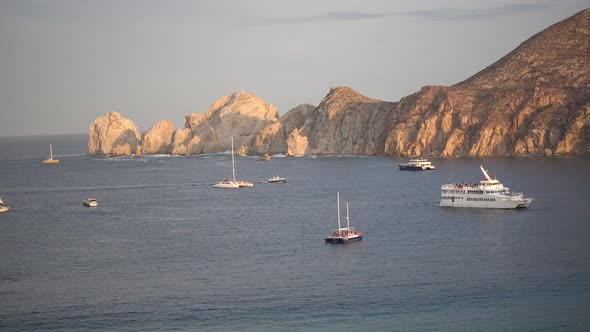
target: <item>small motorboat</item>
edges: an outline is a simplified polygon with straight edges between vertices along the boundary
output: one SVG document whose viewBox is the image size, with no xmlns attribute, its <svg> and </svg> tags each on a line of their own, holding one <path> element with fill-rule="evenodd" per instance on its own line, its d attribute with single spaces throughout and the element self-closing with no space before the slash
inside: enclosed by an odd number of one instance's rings
<svg viewBox="0 0 590 332">
<path fill-rule="evenodd" d="M 4 203 L 0 197 L 0 212 L 5 212 L 9 210 L 10 209 L 9 206 Z"/>
<path fill-rule="evenodd" d="M 87 207 L 97 207 L 98 205 L 97 200 L 94 198 L 88 198 L 85 200 L 83 200 L 83 205 Z"/>
<path fill-rule="evenodd" d="M 267 180 L 268 183 L 286 183 L 287 181 L 287 179 L 282 177 L 276 176 L 273 177 Z"/>
</svg>

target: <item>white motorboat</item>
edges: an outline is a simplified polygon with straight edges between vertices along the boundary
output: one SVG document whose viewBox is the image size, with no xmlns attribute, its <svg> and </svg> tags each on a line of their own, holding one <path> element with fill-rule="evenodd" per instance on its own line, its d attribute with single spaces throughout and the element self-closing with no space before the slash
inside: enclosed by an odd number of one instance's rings
<svg viewBox="0 0 590 332">
<path fill-rule="evenodd" d="M 87 207 L 97 207 L 98 205 L 97 200 L 94 198 L 88 198 L 85 200 L 83 200 L 83 205 Z"/>
<path fill-rule="evenodd" d="M 491 178 L 483 166 L 479 166 L 484 176 L 484 178 L 478 183 L 466 183 L 464 182 L 452 184 L 444 184 L 441 188 L 442 191 L 441 196 L 440 206 L 445 207 L 491 208 L 506 209 L 527 208 L 534 198 L 527 198 L 523 197 L 523 193 L 512 192 L 495 178 Z"/>
<path fill-rule="evenodd" d="M 362 233 L 357 231 L 352 227 L 350 227 L 349 209 L 348 202 L 346 204 L 346 219 L 347 223 L 346 227 L 341 227 L 340 216 L 340 207 L 339 192 L 337 192 L 337 215 L 338 229 L 331 229 L 329 236 L 325 238 L 325 243 L 345 243 L 358 241 L 362 240 Z"/>
<path fill-rule="evenodd" d="M 268 183 L 286 183 L 287 181 L 287 179 L 282 177 L 276 176 L 273 177 L 267 180 Z"/>
<path fill-rule="evenodd" d="M 420 159 L 411 159 L 405 164 L 399 164 L 399 169 L 402 170 L 422 171 L 429 170 L 435 170 L 435 166 L 429 161 L 428 160 L 423 158 L 418 158 Z"/>
<path fill-rule="evenodd" d="M 1 198 L 0 199 L 0 212 L 5 212 L 9 210 L 10 208 L 9 206 L 5 204 Z"/>
</svg>

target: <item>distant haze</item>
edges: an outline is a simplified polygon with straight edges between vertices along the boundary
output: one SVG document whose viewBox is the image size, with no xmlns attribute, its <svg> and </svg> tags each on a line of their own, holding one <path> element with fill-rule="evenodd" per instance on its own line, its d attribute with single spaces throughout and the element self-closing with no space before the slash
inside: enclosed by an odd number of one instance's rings
<svg viewBox="0 0 590 332">
<path fill-rule="evenodd" d="M 499 59 L 532 35 L 588 6 L 587 1 L 430 1 L 269 1 L 156 1 L 2 0 L 0 4 L 0 136 L 84 133 L 95 118 L 110 111 L 117 111 L 134 121 L 143 132 L 162 119 L 170 119 L 180 128 L 185 113 L 204 112 L 219 97 L 241 90 L 253 93 L 278 107 L 281 114 L 302 103 L 318 104 L 333 86 L 348 86 L 371 98 L 394 101 L 427 85 L 450 85 L 465 79 Z"/>
</svg>

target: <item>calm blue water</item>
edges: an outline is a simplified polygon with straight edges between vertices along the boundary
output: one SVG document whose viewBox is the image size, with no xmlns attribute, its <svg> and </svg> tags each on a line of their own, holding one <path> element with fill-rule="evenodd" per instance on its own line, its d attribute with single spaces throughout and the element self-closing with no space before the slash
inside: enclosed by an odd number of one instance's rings
<svg viewBox="0 0 590 332">
<path fill-rule="evenodd" d="M 439 208 L 440 185 L 447 182 L 478 181 L 480 159 L 433 160 L 439 169 L 428 173 L 399 172 L 394 166 L 399 161 L 385 158 L 275 158 L 270 162 L 258 162 L 255 158 L 237 157 L 237 176 L 255 182 L 277 175 L 288 177 L 288 184 L 256 184 L 254 188 L 235 190 L 212 189 L 210 185 L 230 172 L 230 155 L 102 159 L 85 156 L 86 136 L 0 138 L 0 194 L 13 210 L 0 215 L 0 331 L 32 330 L 281 330 L 494 331 L 505 330 L 590 331 L 590 229 L 589 178 L 590 158 L 486 158 L 485 166 L 510 188 L 536 198 L 529 209 L 516 211 Z M 325 245 L 323 238 L 336 223 L 335 191 L 341 191 L 342 201 L 350 201 L 351 223 L 365 233 L 362 242 L 345 245 Z M 40 165 L 51 140 L 60 165 Z M 81 199 L 95 196 L 101 205 L 95 209 L 83 208 Z"/>
</svg>

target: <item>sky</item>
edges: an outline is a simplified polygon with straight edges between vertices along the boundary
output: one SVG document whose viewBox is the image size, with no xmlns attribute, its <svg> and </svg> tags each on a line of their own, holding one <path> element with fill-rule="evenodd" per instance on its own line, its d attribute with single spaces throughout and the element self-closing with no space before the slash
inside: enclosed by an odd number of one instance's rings
<svg viewBox="0 0 590 332">
<path fill-rule="evenodd" d="M 183 0 L 0 0 L 0 136 L 46 135 L 88 132 L 89 125 L 98 117 L 112 111 L 119 112 L 136 123 L 140 130 L 146 131 L 159 120 L 169 119 L 180 129 L 185 113 L 204 112 L 220 97 L 242 90 L 255 94 L 278 108 L 281 115 L 302 103 L 319 104 L 333 86 L 348 86 L 371 98 L 394 101 L 417 91 L 425 85 L 450 85 L 460 82 L 499 59 L 535 33 L 588 7 L 589 2 L 580 0 L 546 1 L 495 1 L 297 0 L 209 1 Z"/>
</svg>

